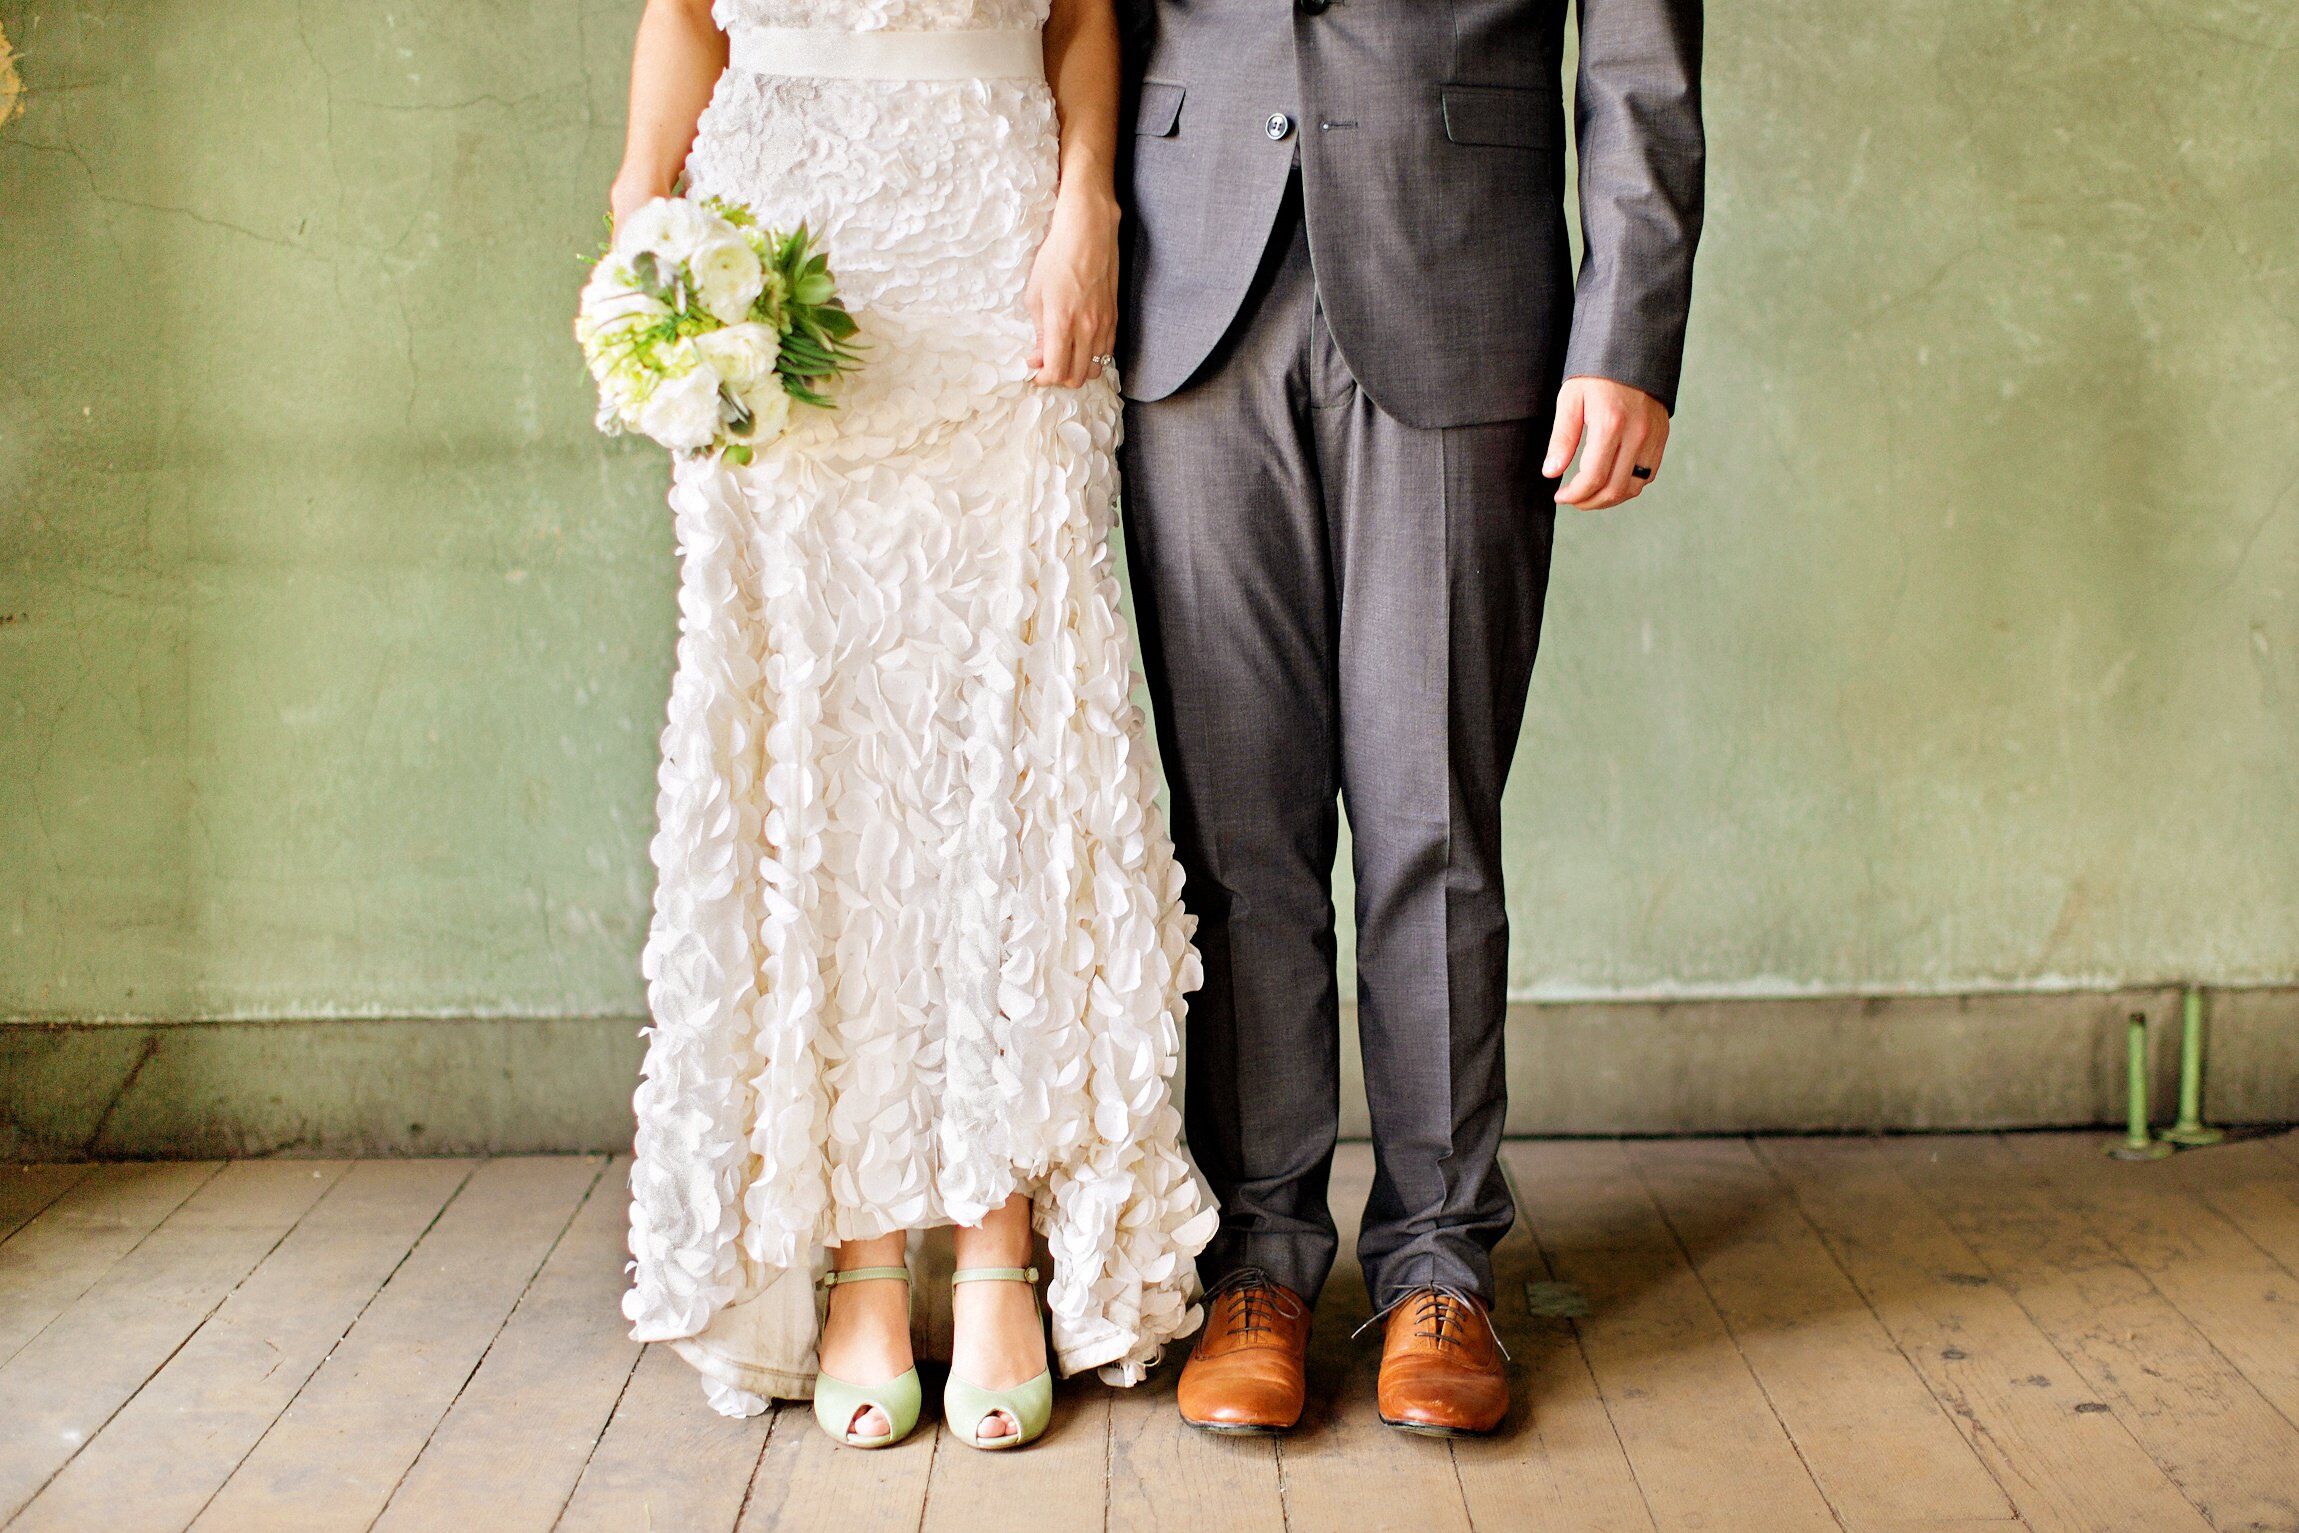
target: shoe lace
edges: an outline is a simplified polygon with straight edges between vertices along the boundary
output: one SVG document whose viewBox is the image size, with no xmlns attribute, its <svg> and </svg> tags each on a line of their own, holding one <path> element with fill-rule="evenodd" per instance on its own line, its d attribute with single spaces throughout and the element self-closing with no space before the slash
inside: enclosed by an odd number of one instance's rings
<svg viewBox="0 0 2299 1533">
<path fill-rule="evenodd" d="M 1277 1316 L 1293 1321 L 1302 1315 L 1302 1308 L 1289 1292 L 1273 1280 L 1263 1268 L 1245 1267 L 1233 1271 L 1213 1286 L 1206 1296 L 1209 1303 L 1234 1295 L 1235 1330 L 1249 1335 L 1269 1330 Z"/>
<path fill-rule="evenodd" d="M 1464 1346 L 1466 1342 L 1461 1332 L 1463 1314 L 1478 1316 L 1504 1359 L 1513 1360 L 1489 1315 L 1467 1291 L 1448 1284 L 1433 1284 L 1406 1291 L 1368 1318 L 1352 1334 L 1353 1338 L 1383 1321 L 1401 1305 L 1413 1304 L 1414 1335 L 1440 1345 Z"/>
</svg>

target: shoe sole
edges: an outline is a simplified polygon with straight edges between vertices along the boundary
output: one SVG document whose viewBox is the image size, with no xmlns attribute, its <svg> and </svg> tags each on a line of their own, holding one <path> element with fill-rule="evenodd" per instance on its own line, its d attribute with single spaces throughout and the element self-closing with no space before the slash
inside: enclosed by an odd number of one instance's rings
<svg viewBox="0 0 2299 1533">
<path fill-rule="evenodd" d="M 1474 1439 L 1490 1436 L 1497 1428 L 1481 1429 L 1442 1427 L 1427 1424 L 1395 1420 L 1382 1415 L 1381 1419 L 1384 1425 L 1408 1434 L 1451 1440 Z"/>
<path fill-rule="evenodd" d="M 1185 1424 L 1196 1430 L 1216 1435 L 1246 1437 L 1272 1437 L 1281 1436 L 1291 1431 L 1298 1422 L 1284 1425 L 1256 1425 L 1200 1422 L 1183 1417 Z"/>
</svg>

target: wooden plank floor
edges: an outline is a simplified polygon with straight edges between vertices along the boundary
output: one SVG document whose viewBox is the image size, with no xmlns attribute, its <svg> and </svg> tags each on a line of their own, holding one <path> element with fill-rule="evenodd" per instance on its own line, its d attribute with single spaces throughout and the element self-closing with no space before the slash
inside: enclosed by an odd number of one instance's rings
<svg viewBox="0 0 2299 1533">
<path fill-rule="evenodd" d="M 1128 1533 L 1322 1533 L 1328 1529 L 1670 1533 L 1674 1530 L 2299 1530 L 2299 1135 L 2254 1138 L 2147 1166 L 2103 1160 L 2097 1133 L 1920 1138 L 1516 1142 L 1505 1153 L 1523 1217 L 1495 1260 L 1520 1402 L 1501 1435 L 1452 1445 L 1390 1433 L 1373 1418 L 1374 1338 L 1349 1336 L 1370 1310 L 1363 1280 L 1345 1257 L 1321 1303 L 1311 1362 L 1316 1398 L 1302 1430 L 1283 1440 L 1231 1440 L 1187 1431 L 1172 1413 L 1175 1361 L 1134 1392 L 1065 1384 L 1054 1432 L 1026 1454 L 978 1455 L 927 1428 L 888 1453 L 836 1450 L 799 1405 L 739 1423 L 710 1414 L 685 1363 L 621 1334 L 625 1165 L 595 1158 L 0 1167 L 0 1522 L 12 1530 L 722 1530 L 726 1533 L 1106 1529 Z M 1368 1153 L 1350 1146 L 1335 1167 L 1335 1204 L 1347 1247 L 1371 1173 Z"/>
</svg>

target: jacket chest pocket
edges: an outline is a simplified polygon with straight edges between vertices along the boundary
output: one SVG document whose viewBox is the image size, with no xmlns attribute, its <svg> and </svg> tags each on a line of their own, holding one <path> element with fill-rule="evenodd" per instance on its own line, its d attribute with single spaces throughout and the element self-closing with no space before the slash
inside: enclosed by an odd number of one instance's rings
<svg viewBox="0 0 2299 1533">
<path fill-rule="evenodd" d="M 1169 138 L 1177 135 L 1185 89 L 1182 85 L 1146 79 L 1140 86 L 1135 116 L 1134 134 L 1142 137 Z"/>
<path fill-rule="evenodd" d="M 1551 151 L 1559 147 L 1561 102 L 1559 93 L 1544 90 L 1501 87 L 1448 85 L 1441 88 L 1443 122 L 1447 138 L 1455 144 Z"/>
</svg>

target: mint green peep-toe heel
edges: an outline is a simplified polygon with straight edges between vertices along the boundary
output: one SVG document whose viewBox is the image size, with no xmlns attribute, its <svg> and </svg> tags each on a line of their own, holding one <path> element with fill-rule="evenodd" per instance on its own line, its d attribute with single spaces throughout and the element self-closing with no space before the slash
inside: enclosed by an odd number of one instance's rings
<svg viewBox="0 0 2299 1533">
<path fill-rule="evenodd" d="M 900 1442 L 916 1428 L 922 1406 L 922 1383 L 915 1365 L 900 1375 L 879 1385 L 860 1386 L 818 1371 L 814 1387 L 813 1406 L 817 1422 L 827 1434 L 845 1446 L 868 1449 L 886 1448 Z M 879 1266 L 833 1271 L 820 1280 L 823 1288 L 869 1280 L 898 1280 L 909 1285 L 912 1274 L 903 1266 Z M 859 1435 L 850 1429 L 863 1410 L 874 1407 L 885 1415 L 890 1430 L 882 1436 Z"/>
<path fill-rule="evenodd" d="M 1019 1448 L 1041 1436 L 1051 1421 L 1053 1380 L 1051 1367 L 1012 1389 L 989 1390 L 963 1380 L 953 1371 L 947 1380 L 944 1393 L 944 1421 L 951 1431 L 971 1447 L 991 1451 Z M 1040 1272 L 1034 1268 L 984 1268 L 956 1271 L 951 1284 L 979 1281 L 1017 1281 L 1030 1285 L 1034 1314 L 1037 1310 L 1035 1287 Z M 992 1415 L 1005 1414 L 1017 1431 L 999 1437 L 982 1437 L 980 1428 Z"/>
</svg>

